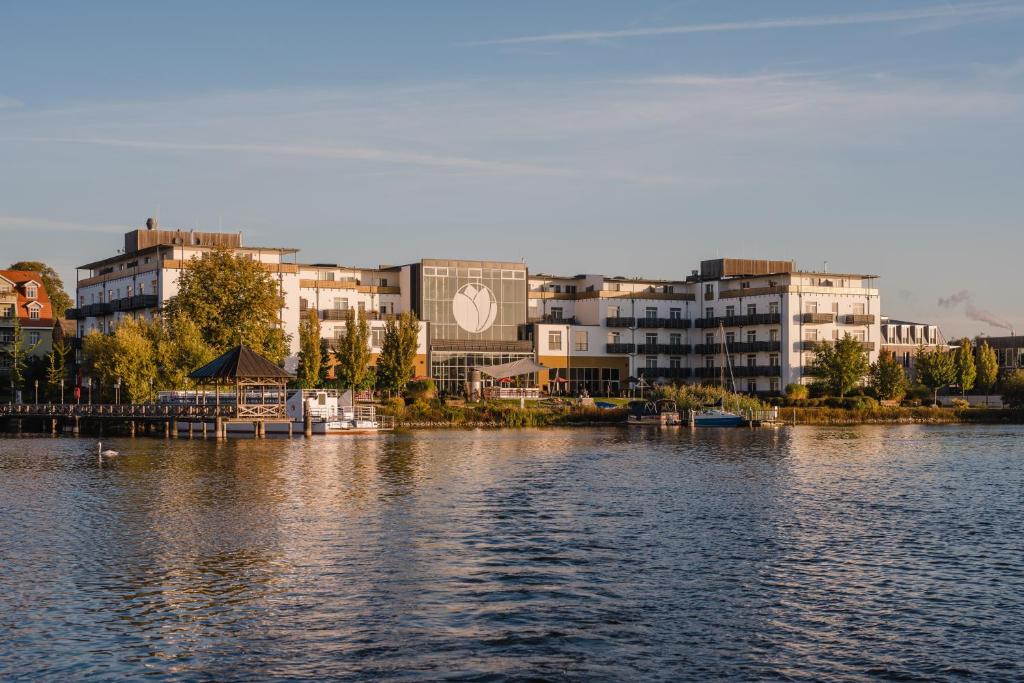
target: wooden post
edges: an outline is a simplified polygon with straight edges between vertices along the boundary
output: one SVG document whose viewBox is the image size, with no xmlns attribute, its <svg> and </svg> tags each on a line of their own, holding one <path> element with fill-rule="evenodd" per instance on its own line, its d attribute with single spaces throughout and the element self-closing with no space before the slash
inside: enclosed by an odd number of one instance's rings
<svg viewBox="0 0 1024 683">
<path fill-rule="evenodd" d="M 293 421 L 289 420 L 288 423 L 288 434 L 290 440 L 293 436 Z"/>
<path fill-rule="evenodd" d="M 130 435 L 133 439 L 136 435 L 136 422 L 132 419 L 131 421 L 129 421 Z"/>
<path fill-rule="evenodd" d="M 178 428 L 179 426 L 176 418 L 170 421 L 171 438 L 178 438 Z"/>
<path fill-rule="evenodd" d="M 692 408 L 688 410 L 688 425 L 691 429 L 695 427 L 695 412 Z"/>
<path fill-rule="evenodd" d="M 51 423 L 51 434 L 56 434 L 57 432 L 57 420 L 52 418 Z"/>
<path fill-rule="evenodd" d="M 304 410 L 304 435 L 306 438 L 313 436 L 312 417 L 308 410 Z"/>
<path fill-rule="evenodd" d="M 204 441 L 207 437 L 207 423 L 204 418 L 202 425 L 202 434 Z"/>
<path fill-rule="evenodd" d="M 80 419 L 78 415 L 75 415 L 73 419 L 73 429 L 72 431 L 73 435 L 78 436 L 80 433 Z"/>
<path fill-rule="evenodd" d="M 215 438 L 221 438 L 224 425 L 224 421 L 222 417 L 218 415 L 215 419 L 214 425 L 215 429 Z"/>
<path fill-rule="evenodd" d="M 164 423 L 164 437 L 169 439 L 170 435 L 170 424 L 171 424 L 169 420 L 165 420 Z"/>
<path fill-rule="evenodd" d="M 188 423 L 188 438 L 191 439 L 193 438 L 194 426 L 194 421 L 190 420 Z"/>
</svg>

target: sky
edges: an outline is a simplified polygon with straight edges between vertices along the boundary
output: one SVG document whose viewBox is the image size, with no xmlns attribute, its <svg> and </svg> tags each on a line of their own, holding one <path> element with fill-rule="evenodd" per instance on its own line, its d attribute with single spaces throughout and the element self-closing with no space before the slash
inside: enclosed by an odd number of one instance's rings
<svg viewBox="0 0 1024 683">
<path fill-rule="evenodd" d="M 1024 331 L 1024 308 L 1017 284 L 1024 238 L 1024 0 L 874 0 L 610 2 L 248 2 L 98 2 L 6 3 L 0 10 L 0 261 L 44 260 L 74 282 L 76 265 L 111 255 L 122 245 L 120 234 L 157 215 L 161 227 L 242 230 L 248 244 L 301 248 L 301 260 L 367 266 L 430 258 L 525 259 L 532 272 L 682 278 L 707 257 L 794 259 L 800 268 L 877 274 L 885 316 L 940 324 L 946 336 L 1007 333 L 992 322 Z"/>
</svg>

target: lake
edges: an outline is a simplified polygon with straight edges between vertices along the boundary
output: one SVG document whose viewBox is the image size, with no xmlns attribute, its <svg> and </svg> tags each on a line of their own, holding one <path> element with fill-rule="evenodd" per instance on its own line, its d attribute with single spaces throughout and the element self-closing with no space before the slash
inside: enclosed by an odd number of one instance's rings
<svg viewBox="0 0 1024 683">
<path fill-rule="evenodd" d="M 623 428 L 408 432 L 366 437 L 208 441 L 111 438 L 120 457 L 100 464 L 94 439 L 2 437 L 0 451 L 0 679 L 73 680 L 455 679 L 460 680 L 897 680 L 1022 679 L 1024 670 L 1024 428 L 962 425 L 698 431 Z"/>
</svg>

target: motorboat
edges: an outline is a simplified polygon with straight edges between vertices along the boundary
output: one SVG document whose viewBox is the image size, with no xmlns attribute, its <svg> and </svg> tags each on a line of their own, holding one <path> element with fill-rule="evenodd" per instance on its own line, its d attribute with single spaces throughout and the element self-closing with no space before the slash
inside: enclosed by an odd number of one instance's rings
<svg viewBox="0 0 1024 683">
<path fill-rule="evenodd" d="M 658 401 L 644 400 L 633 400 L 628 405 L 629 411 L 627 419 L 628 424 L 635 425 L 671 426 L 682 424 L 676 403 L 671 400 L 663 399 Z"/>
<path fill-rule="evenodd" d="M 693 425 L 699 427 L 736 427 L 745 425 L 745 419 L 741 416 L 723 409 L 717 408 L 708 408 L 703 410 L 695 412 L 693 416 Z"/>
</svg>

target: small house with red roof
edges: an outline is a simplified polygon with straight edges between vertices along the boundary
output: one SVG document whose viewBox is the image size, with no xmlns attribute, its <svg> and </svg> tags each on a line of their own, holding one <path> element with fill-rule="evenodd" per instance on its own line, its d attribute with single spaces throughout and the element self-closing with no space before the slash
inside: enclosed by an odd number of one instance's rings
<svg viewBox="0 0 1024 683">
<path fill-rule="evenodd" d="M 22 345 L 29 355 L 43 357 L 51 351 L 55 321 L 52 306 L 40 273 L 34 271 L 0 270 L 0 374 L 6 374 L 9 369 L 11 361 L 11 348 L 14 338 L 15 318 L 22 329 Z"/>
</svg>

